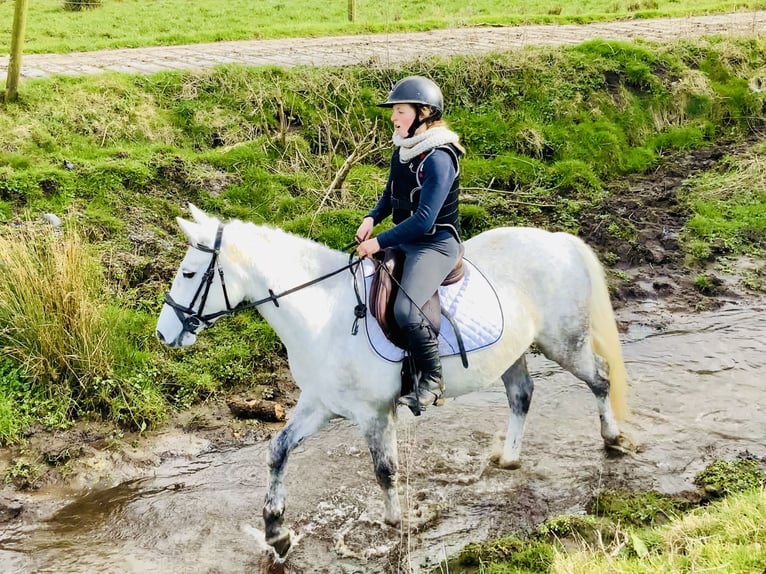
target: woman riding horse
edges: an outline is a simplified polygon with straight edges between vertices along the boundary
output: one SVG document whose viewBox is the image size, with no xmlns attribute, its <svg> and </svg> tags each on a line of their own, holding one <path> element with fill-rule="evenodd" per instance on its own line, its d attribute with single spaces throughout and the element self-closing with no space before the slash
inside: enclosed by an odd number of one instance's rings
<svg viewBox="0 0 766 574">
<path fill-rule="evenodd" d="M 387 184 L 374 209 L 366 215 L 356 233 L 358 255 L 362 257 L 370 256 L 385 248 L 393 247 L 403 252 L 405 256 L 401 282 L 394 305 L 394 319 L 406 334 L 408 351 L 420 376 L 419 383 L 411 393 L 400 397 L 399 403 L 409 407 L 415 412 L 439 403 L 444 391 L 441 362 L 438 348 L 437 333 L 420 311 L 456 264 L 460 255 L 460 234 L 458 217 L 459 161 L 465 150 L 460 146 L 458 135 L 449 129 L 442 117 L 444 105 L 441 89 L 432 81 L 422 76 L 411 76 L 398 81 L 380 107 L 392 108 L 391 118 L 394 127 L 393 142 L 396 147 L 392 155 Z M 373 227 L 391 214 L 395 226 L 372 238 Z"/>
</svg>

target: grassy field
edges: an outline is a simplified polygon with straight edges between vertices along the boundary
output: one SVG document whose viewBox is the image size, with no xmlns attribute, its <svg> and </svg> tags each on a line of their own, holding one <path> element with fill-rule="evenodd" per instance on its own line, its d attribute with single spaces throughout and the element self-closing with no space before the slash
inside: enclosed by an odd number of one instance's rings
<svg viewBox="0 0 766 574">
<path fill-rule="evenodd" d="M 212 0 L 208 2 L 190 2 L 186 0 L 90 0 L 91 7 L 80 10 L 72 10 L 82 0 L 40 0 L 29 3 L 25 47 L 26 53 L 57 53 L 155 45 L 170 45 L 231 40 L 424 30 L 457 26 L 498 25 L 551 22 L 564 23 L 666 16 L 681 16 L 766 8 L 766 0 L 589 0 L 581 2 L 549 0 L 522 1 L 518 0 L 442 0 L 415 6 L 405 0 L 378 2 L 371 0 L 356 0 L 356 20 L 348 21 L 348 1 L 294 0 L 269 0 L 261 2 L 242 0 Z M 14 1 L 0 1 L 0 53 L 8 54 L 13 19 Z"/>
</svg>

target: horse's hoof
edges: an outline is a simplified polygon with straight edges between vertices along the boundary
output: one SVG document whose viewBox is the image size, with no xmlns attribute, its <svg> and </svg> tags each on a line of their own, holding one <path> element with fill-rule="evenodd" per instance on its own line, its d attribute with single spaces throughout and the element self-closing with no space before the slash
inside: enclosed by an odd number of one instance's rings
<svg viewBox="0 0 766 574">
<path fill-rule="evenodd" d="M 401 518 L 400 513 L 396 515 L 390 515 L 392 516 L 385 515 L 383 518 L 383 523 L 389 526 L 396 528 L 400 526 L 401 522 Z"/>
<path fill-rule="evenodd" d="M 273 547 L 279 558 L 284 558 L 290 549 L 292 544 L 290 531 L 288 529 L 284 529 L 280 534 L 272 538 L 266 540 L 267 544 Z"/>
<path fill-rule="evenodd" d="M 499 468 L 507 470 L 515 470 L 521 467 L 521 463 L 519 459 L 509 460 L 503 458 L 501 454 L 493 454 L 490 458 L 490 462 Z"/>
<path fill-rule="evenodd" d="M 626 435 L 621 432 L 613 442 L 605 442 L 605 447 L 611 452 L 630 456 L 634 455 L 639 451 L 639 447 Z"/>
</svg>

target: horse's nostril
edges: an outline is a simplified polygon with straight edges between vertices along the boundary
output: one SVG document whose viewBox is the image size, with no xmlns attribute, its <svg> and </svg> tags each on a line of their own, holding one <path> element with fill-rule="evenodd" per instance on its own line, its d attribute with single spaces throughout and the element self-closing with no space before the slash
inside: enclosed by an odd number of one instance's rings
<svg viewBox="0 0 766 574">
<path fill-rule="evenodd" d="M 165 343 L 165 340 L 163 335 L 158 329 L 156 332 L 156 335 L 160 342 Z"/>
</svg>

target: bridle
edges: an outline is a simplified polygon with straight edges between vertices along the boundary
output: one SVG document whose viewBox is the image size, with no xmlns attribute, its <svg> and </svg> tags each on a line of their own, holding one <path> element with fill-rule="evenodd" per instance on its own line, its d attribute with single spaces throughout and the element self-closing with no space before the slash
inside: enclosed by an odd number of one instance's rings
<svg viewBox="0 0 766 574">
<path fill-rule="evenodd" d="M 212 248 L 198 243 L 191 246 L 200 251 L 211 254 L 211 259 L 198 287 L 188 306 L 184 306 L 176 302 L 168 292 L 165 296 L 164 302 L 172 308 L 182 325 L 182 331 L 179 337 L 184 333 L 190 333 L 195 334 L 201 329 L 202 325 L 209 326 L 218 318 L 234 312 L 236 308 L 231 307 L 225 283 L 223 269 L 218 265 L 223 229 L 223 225 L 219 223 L 214 244 Z M 221 280 L 221 284 L 226 305 L 226 309 L 214 313 L 204 314 L 204 309 L 215 274 L 217 268 Z M 194 310 L 195 303 L 199 297 L 199 306 L 197 311 Z"/>
<path fill-rule="evenodd" d="M 211 259 L 198 287 L 188 306 L 181 305 L 173 299 L 169 292 L 165 294 L 164 302 L 173 309 L 182 326 L 182 331 L 178 334 L 179 339 L 184 333 L 197 334 L 203 326 L 208 327 L 218 318 L 244 310 L 255 308 L 267 302 L 273 302 L 275 306 L 279 307 L 278 299 L 292 293 L 324 280 L 350 268 L 354 279 L 354 286 L 358 303 L 355 312 L 356 320 L 354 326 L 355 331 L 358 320 L 363 318 L 366 312 L 366 308 L 362 302 L 358 292 L 356 274 L 353 269 L 361 263 L 362 259 L 353 259 L 353 252 L 349 257 L 349 264 L 317 278 L 277 294 L 269 289 L 269 296 L 258 300 L 246 303 L 242 302 L 235 307 L 231 306 L 225 282 L 223 268 L 218 264 L 224 226 L 221 222 L 217 229 L 215 240 L 212 248 L 198 243 L 190 246 L 198 250 L 211 254 Z M 211 313 L 205 314 L 204 309 L 217 269 L 227 309 Z M 199 306 L 195 312 L 194 307 L 199 298 Z M 344 251 L 357 244 L 353 243 L 346 247 Z"/>
</svg>

